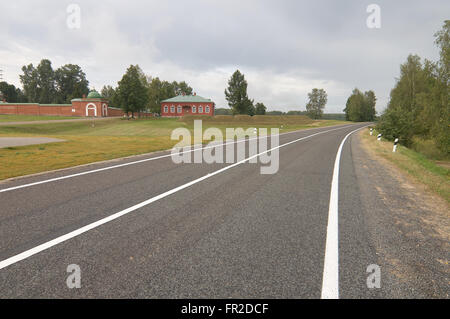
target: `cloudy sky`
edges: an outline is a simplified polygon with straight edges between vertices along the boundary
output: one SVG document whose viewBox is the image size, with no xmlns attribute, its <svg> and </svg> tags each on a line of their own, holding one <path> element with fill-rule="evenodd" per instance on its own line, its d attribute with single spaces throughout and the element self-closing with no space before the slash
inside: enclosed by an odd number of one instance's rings
<svg viewBox="0 0 450 319">
<path fill-rule="evenodd" d="M 374 89 L 378 99 L 377 110 L 382 111 L 385 107 L 400 67 L 410 52 L 437 61 L 438 52 L 433 42 L 433 35 L 450 16 L 450 1 L 364 1 L 360 0 L 348 1 L 248 0 L 148 1 L 135 0 L 121 1 L 80 1 L 74 0 L 4 1 L 0 3 L 0 69 L 4 70 L 3 80 L 20 86 L 19 75 L 23 65 L 31 63 L 37 65 L 42 58 L 51 59 L 54 68 L 67 63 L 79 64 L 86 73 L 91 86 L 99 90 L 105 85 L 116 86 L 129 64 L 139 64 L 146 74 L 168 80 L 187 81 L 199 95 L 213 99 L 219 107 L 227 106 L 223 91 L 230 76 L 237 69 L 244 73 L 249 83 L 248 94 L 257 102 L 262 102 L 272 110 L 304 109 L 309 91 L 315 87 L 324 88 L 328 94 L 327 112 L 341 112 L 354 86 L 364 90 Z M 368 28 L 366 22 L 370 14 L 365 10 L 372 2 L 381 8 L 381 28 Z M 66 10 L 71 3 L 80 7 L 80 28 L 69 28 L 67 22 L 71 15 Z"/>
</svg>

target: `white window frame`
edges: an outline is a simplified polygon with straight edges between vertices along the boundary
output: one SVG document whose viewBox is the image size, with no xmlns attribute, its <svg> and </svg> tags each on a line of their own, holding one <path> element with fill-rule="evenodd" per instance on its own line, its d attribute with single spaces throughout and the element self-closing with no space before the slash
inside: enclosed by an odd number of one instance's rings
<svg viewBox="0 0 450 319">
<path fill-rule="evenodd" d="M 168 113 L 169 108 L 168 107 L 167 105 L 164 105 L 164 113 Z"/>
<path fill-rule="evenodd" d="M 191 110 L 192 108 L 192 113 L 196 113 L 196 106 L 192 106 L 192 107 Z"/>
<path fill-rule="evenodd" d="M 199 107 L 199 112 L 197 113 L 203 113 L 203 106 L 199 106 L 198 109 Z"/>
<path fill-rule="evenodd" d="M 175 113 L 175 106 L 173 105 L 171 105 L 170 109 L 170 113 Z"/>
<path fill-rule="evenodd" d="M 181 114 L 182 112 L 182 106 L 178 105 L 180 106 L 177 106 L 177 113 Z"/>
<path fill-rule="evenodd" d="M 210 107 L 208 104 L 205 108 L 205 113 L 210 113 Z"/>
</svg>

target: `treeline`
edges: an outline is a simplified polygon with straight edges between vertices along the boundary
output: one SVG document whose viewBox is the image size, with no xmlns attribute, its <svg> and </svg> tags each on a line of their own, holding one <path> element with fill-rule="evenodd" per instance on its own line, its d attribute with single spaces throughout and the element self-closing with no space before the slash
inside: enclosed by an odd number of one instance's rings
<svg viewBox="0 0 450 319">
<path fill-rule="evenodd" d="M 19 76 L 23 87 L 23 93 L 28 102 L 45 104 L 56 103 L 63 103 L 70 104 L 71 99 L 80 97 L 89 92 L 89 84 L 85 74 L 79 66 L 74 64 L 66 64 L 53 71 L 51 60 L 43 59 L 36 68 L 31 64 L 22 67 L 23 74 Z"/>
<path fill-rule="evenodd" d="M 422 62 L 420 57 L 416 55 L 410 55 L 405 63 L 400 66 L 400 76 L 390 94 L 390 100 L 386 110 L 381 116 L 377 126 L 378 130 L 388 139 L 399 138 L 401 143 L 407 146 L 412 146 L 415 138 L 433 141 L 441 152 L 448 156 L 450 152 L 450 116 L 449 93 L 450 63 L 450 20 L 446 20 L 442 29 L 435 34 L 435 42 L 440 50 L 440 59 L 436 63 L 426 59 Z"/>
<path fill-rule="evenodd" d="M 65 103 L 69 104 L 71 99 L 80 97 L 89 92 L 89 83 L 86 78 L 86 75 L 78 65 L 68 64 L 62 66 L 55 70 L 52 67 L 51 61 L 47 59 L 43 59 L 36 68 L 32 63 L 22 67 L 23 74 L 20 75 L 20 80 L 22 84 L 23 90 L 5 82 L 0 82 L 0 92 L 3 99 L 10 103 L 25 103 L 25 102 L 46 104 L 55 103 Z"/>
<path fill-rule="evenodd" d="M 348 99 L 346 103 L 346 108 L 344 109 L 346 121 L 362 122 L 367 121 L 374 121 L 376 114 L 375 106 L 376 104 L 376 100 L 375 93 L 371 90 L 363 93 L 359 89 L 355 88 L 352 93 L 352 94 Z"/>
<path fill-rule="evenodd" d="M 252 116 L 255 115 L 282 115 L 287 114 L 280 111 L 267 111 L 267 107 L 261 102 L 254 104 L 254 100 L 249 98 L 247 92 L 248 83 L 245 79 L 245 76 L 238 70 L 236 70 L 228 81 L 228 87 L 226 88 L 224 93 L 230 109 L 216 109 L 216 115 L 227 115 L 244 114 Z M 327 102 L 327 93 L 322 89 L 314 88 L 308 95 L 309 100 L 306 106 L 306 111 L 289 111 L 287 115 L 307 115 L 314 119 L 318 119 L 322 117 L 325 106 Z"/>
<path fill-rule="evenodd" d="M 116 88 L 109 86 L 104 86 L 101 91 L 102 96 L 110 100 L 110 105 L 116 107 L 121 108 L 127 113 L 131 113 L 133 117 L 135 113 L 146 111 L 154 113 L 160 113 L 161 101 L 181 94 L 192 95 L 194 90 L 184 81 L 179 82 L 175 81 L 171 82 L 161 80 L 157 77 L 154 78 L 145 74 L 138 65 L 131 65 L 118 83 Z"/>
</svg>

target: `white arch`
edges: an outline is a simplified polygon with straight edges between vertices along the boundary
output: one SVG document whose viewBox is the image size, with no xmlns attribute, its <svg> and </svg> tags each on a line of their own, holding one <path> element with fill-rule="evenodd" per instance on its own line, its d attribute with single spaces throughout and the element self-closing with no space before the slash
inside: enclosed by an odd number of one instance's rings
<svg viewBox="0 0 450 319">
<path fill-rule="evenodd" d="M 105 103 L 103 104 L 102 105 L 102 116 L 107 117 L 108 115 L 108 107 L 106 103 Z"/>
<path fill-rule="evenodd" d="M 86 105 L 86 116 L 89 116 L 89 110 L 94 110 L 94 116 L 97 117 L 97 108 L 95 104 L 94 103 L 90 103 Z"/>
</svg>

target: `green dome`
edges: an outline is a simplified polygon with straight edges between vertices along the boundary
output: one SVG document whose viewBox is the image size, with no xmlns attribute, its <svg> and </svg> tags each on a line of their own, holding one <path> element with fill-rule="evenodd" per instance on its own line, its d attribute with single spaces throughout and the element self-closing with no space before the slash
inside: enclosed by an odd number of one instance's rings
<svg viewBox="0 0 450 319">
<path fill-rule="evenodd" d="M 95 90 L 91 90 L 93 91 L 90 91 L 87 97 L 87 98 L 92 99 L 100 99 L 103 97 Z"/>
</svg>

